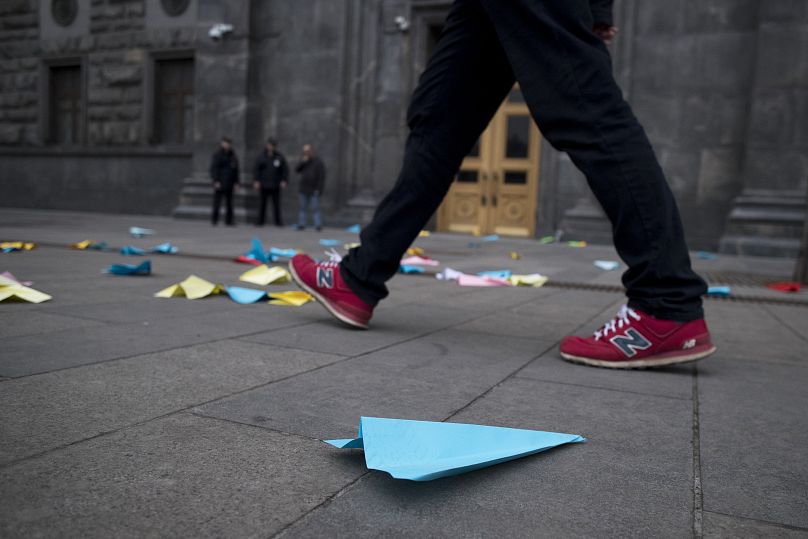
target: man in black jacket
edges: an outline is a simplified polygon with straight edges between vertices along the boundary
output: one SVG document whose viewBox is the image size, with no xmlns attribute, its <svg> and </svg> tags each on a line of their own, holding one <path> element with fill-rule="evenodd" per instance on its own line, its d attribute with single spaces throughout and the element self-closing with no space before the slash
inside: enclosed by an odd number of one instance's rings
<svg viewBox="0 0 808 539">
<path fill-rule="evenodd" d="M 225 136 L 221 140 L 219 149 L 213 154 L 209 171 L 214 191 L 212 218 L 212 223 L 215 227 L 218 222 L 222 198 L 225 198 L 226 209 L 225 224 L 233 227 L 234 221 L 232 199 L 234 189 L 239 187 L 239 164 L 235 153 L 232 148 L 232 140 Z"/>
<path fill-rule="evenodd" d="M 694 361 L 715 352 L 704 318 L 702 298 L 708 287 L 692 269 L 677 204 L 645 133 L 614 80 L 610 56 L 604 42 L 614 38 L 610 0 L 501 0 L 454 0 L 435 50 L 415 89 L 407 115 L 410 130 L 398 179 L 391 191 L 380 203 L 371 222 L 361 230 L 360 243 L 341 262 L 319 261 L 298 253 L 289 264 L 293 278 L 339 320 L 356 327 L 367 328 L 375 305 L 389 293 L 384 283 L 398 272 L 401 258 L 443 200 L 462 162 L 517 81 L 535 121 L 547 141 L 568 156 L 581 171 L 612 224 L 615 248 L 628 267 L 622 278 L 629 301 L 612 319 L 590 337 L 568 336 L 560 342 L 561 357 L 570 361 L 609 368 L 651 367 Z"/>
<path fill-rule="evenodd" d="M 300 174 L 299 197 L 299 217 L 296 229 L 301 230 L 305 228 L 307 220 L 307 209 L 311 210 L 315 227 L 318 232 L 322 229 L 322 224 L 319 203 L 319 199 L 323 191 L 326 173 L 325 164 L 314 152 L 314 148 L 309 144 L 303 146 L 301 159 L 296 168 L 296 172 Z"/>
<path fill-rule="evenodd" d="M 255 190 L 259 192 L 260 202 L 257 226 L 263 226 L 266 218 L 267 199 L 271 196 L 273 209 L 274 224 L 279 227 L 283 226 L 280 203 L 281 189 L 286 187 L 288 178 L 288 166 L 285 158 L 277 149 L 277 139 L 268 138 L 265 149 L 256 160 L 254 170 L 254 179 L 253 186 Z"/>
</svg>

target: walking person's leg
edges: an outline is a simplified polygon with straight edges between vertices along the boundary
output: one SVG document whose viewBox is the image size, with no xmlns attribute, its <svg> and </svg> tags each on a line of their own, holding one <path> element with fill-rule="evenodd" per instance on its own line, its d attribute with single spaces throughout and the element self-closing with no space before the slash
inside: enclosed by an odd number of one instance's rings
<svg viewBox="0 0 808 539">
<path fill-rule="evenodd" d="M 307 208 L 309 200 L 309 197 L 303 193 L 299 193 L 299 202 L 298 221 L 297 228 L 301 229 L 305 228 L 307 219 Z"/>
<path fill-rule="evenodd" d="M 280 200 L 281 192 L 279 188 L 270 190 L 270 194 L 272 202 L 273 212 L 273 221 L 275 225 L 279 227 L 283 225 L 283 221 L 281 211 Z"/>
<path fill-rule="evenodd" d="M 311 197 L 311 209 L 313 221 L 316 230 L 322 230 L 322 223 L 320 207 L 320 202 L 319 195 L 315 193 Z"/>
<path fill-rule="evenodd" d="M 291 270 L 298 283 L 313 294 L 337 318 L 353 326 L 366 327 L 374 306 L 387 295 L 386 281 L 397 272 L 402 256 L 443 200 L 463 159 L 469 152 L 513 85 L 514 77 L 494 29 L 477 0 L 458 0 L 452 5 L 441 36 L 413 95 L 407 116 L 410 133 L 407 140 L 401 171 L 392 191 L 381 201 L 370 224 L 363 228 L 360 237 L 360 246 L 351 250 L 337 269 L 314 265 L 312 260 L 302 255 L 292 261 Z M 335 283 L 329 292 L 318 285 Z"/>
<path fill-rule="evenodd" d="M 265 224 L 266 216 L 267 202 L 268 190 L 261 186 L 259 190 L 259 214 L 257 224 L 258 226 L 262 226 Z"/>
<path fill-rule="evenodd" d="M 234 225 L 233 200 L 233 187 L 224 192 L 225 201 L 226 207 L 226 219 L 225 221 L 227 225 Z"/>
<path fill-rule="evenodd" d="M 214 190 L 213 196 L 212 209 L 211 221 L 213 225 L 217 225 L 219 218 L 222 194 L 220 190 Z"/>
</svg>

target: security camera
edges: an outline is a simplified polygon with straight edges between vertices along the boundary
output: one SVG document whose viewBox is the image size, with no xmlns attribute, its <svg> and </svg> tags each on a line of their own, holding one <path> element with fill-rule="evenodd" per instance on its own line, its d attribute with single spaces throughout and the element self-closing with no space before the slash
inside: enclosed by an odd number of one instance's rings
<svg viewBox="0 0 808 539">
<path fill-rule="evenodd" d="M 234 29 L 233 25 L 224 23 L 218 23 L 213 25 L 210 29 L 208 33 L 209 37 L 214 41 L 218 41 L 224 38 L 228 34 L 232 33 Z"/>
</svg>

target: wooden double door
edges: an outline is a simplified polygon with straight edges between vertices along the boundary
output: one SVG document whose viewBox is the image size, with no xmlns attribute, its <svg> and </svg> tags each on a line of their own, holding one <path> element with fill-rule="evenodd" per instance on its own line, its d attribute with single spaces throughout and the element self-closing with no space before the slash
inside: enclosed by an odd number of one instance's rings
<svg viewBox="0 0 808 539">
<path fill-rule="evenodd" d="M 447 196 L 439 209 L 437 223 L 439 230 L 470 233 L 475 235 L 494 234 L 517 236 L 535 236 L 540 154 L 540 134 L 531 117 L 520 90 L 516 85 L 501 106 L 471 152 L 464 160 L 460 170 Z"/>
</svg>

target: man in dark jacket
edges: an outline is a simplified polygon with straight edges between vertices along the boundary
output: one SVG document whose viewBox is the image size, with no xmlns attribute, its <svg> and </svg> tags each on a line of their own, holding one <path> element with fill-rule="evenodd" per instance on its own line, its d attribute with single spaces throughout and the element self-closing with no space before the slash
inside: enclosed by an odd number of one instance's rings
<svg viewBox="0 0 808 539">
<path fill-rule="evenodd" d="M 283 155 L 277 151 L 277 141 L 273 138 L 268 138 L 265 149 L 256 160 L 254 170 L 254 189 L 259 192 L 260 202 L 257 226 L 263 226 L 265 222 L 267 201 L 268 197 L 272 199 L 274 223 L 278 227 L 283 226 L 280 204 L 281 189 L 286 187 L 288 178 L 288 165 Z"/>
<path fill-rule="evenodd" d="M 224 196 L 226 207 L 225 224 L 233 227 L 234 221 L 232 199 L 233 191 L 239 187 L 239 166 L 237 158 L 232 148 L 232 141 L 227 137 L 222 137 L 220 144 L 220 149 L 213 154 L 209 171 L 214 191 L 212 218 L 212 224 L 217 226 L 222 199 Z"/>
<path fill-rule="evenodd" d="M 324 164 L 320 158 L 316 156 L 311 145 L 307 144 L 303 146 L 303 154 L 300 161 L 296 167 L 296 172 L 300 175 L 299 196 L 299 217 L 296 229 L 301 230 L 305 228 L 307 220 L 307 209 L 311 210 L 315 227 L 318 232 L 322 229 L 322 225 L 319 204 L 319 198 L 323 191 L 326 173 Z"/>
</svg>

